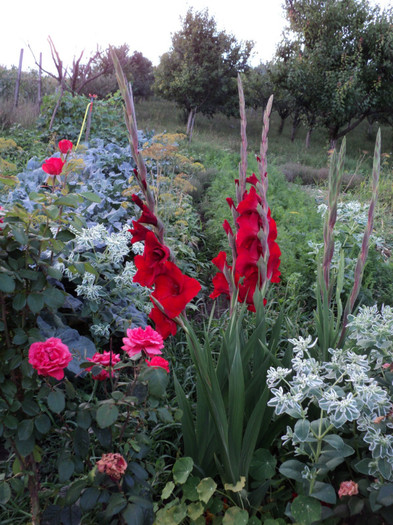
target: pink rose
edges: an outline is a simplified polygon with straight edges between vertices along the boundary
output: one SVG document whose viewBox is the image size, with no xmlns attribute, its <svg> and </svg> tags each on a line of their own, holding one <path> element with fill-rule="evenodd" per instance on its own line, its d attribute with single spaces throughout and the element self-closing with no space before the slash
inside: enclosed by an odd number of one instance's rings
<svg viewBox="0 0 393 525">
<path fill-rule="evenodd" d="M 65 154 L 69 153 L 72 149 L 73 148 L 73 144 L 71 141 L 64 139 L 60 141 L 59 140 L 58 146 L 61 153 Z"/>
<path fill-rule="evenodd" d="M 65 162 L 59 158 L 55 157 L 46 160 L 42 166 L 42 169 L 48 174 L 52 176 L 56 176 L 61 174 Z"/>
<path fill-rule="evenodd" d="M 112 354 L 112 362 L 111 359 L 111 352 L 104 351 L 102 354 L 98 352 L 94 354 L 92 358 L 87 358 L 87 360 L 94 363 L 102 366 L 103 367 L 108 367 L 113 366 L 120 361 L 120 354 Z M 110 377 L 108 370 L 101 370 L 99 374 L 91 377 L 96 380 L 103 381 Z M 93 366 L 85 369 L 88 372 L 92 370 Z M 113 371 L 112 369 L 111 374 L 113 378 Z"/>
<path fill-rule="evenodd" d="M 110 453 L 102 455 L 102 457 L 96 464 L 99 472 L 107 474 L 112 480 L 119 480 L 123 476 L 125 472 L 127 467 L 127 463 L 124 458 L 120 454 L 116 453 Z"/>
<path fill-rule="evenodd" d="M 163 358 L 159 356 L 155 356 L 149 361 L 150 360 L 145 360 L 145 361 L 149 367 L 158 368 L 163 368 L 168 374 L 169 372 L 169 362 Z"/>
<path fill-rule="evenodd" d="M 72 359 L 72 354 L 70 353 L 68 348 L 60 339 L 52 337 L 43 342 L 36 342 L 31 345 L 28 352 L 29 362 L 39 375 L 54 377 L 59 380 L 64 378 L 64 370 Z"/>
<path fill-rule="evenodd" d="M 123 338 L 124 345 L 122 348 L 131 358 L 138 355 L 143 351 L 150 357 L 163 353 L 160 351 L 164 346 L 162 336 L 148 325 L 145 329 L 140 328 L 128 329 L 127 332 L 127 337 Z"/>
<path fill-rule="evenodd" d="M 340 484 L 340 487 L 338 493 L 340 499 L 344 496 L 350 496 L 357 495 L 359 491 L 358 490 L 358 484 L 353 481 L 345 481 Z"/>
</svg>

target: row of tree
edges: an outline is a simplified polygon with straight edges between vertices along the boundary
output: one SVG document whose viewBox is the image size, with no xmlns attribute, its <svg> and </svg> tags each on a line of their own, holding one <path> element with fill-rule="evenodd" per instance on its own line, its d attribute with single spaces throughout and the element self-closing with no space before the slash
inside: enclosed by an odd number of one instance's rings
<svg viewBox="0 0 393 525">
<path fill-rule="evenodd" d="M 217 31 L 214 20 L 209 18 L 207 12 L 199 13 L 188 12 L 181 30 L 173 35 L 171 50 L 162 57 L 156 73 L 156 90 L 161 96 L 175 101 L 189 113 L 192 123 L 197 111 L 211 115 L 217 110 L 229 115 L 237 110 L 236 80 L 236 72 L 245 72 L 246 102 L 255 108 L 263 107 L 273 92 L 274 106 L 282 118 L 281 130 L 286 119 L 291 115 L 293 124 L 292 137 L 301 122 L 308 128 L 307 145 L 313 129 L 318 125 L 325 128 L 332 145 L 364 120 L 391 122 L 393 117 L 393 8 L 382 11 L 378 6 L 371 6 L 368 0 L 285 0 L 284 7 L 288 24 L 273 60 L 256 68 L 248 68 L 248 61 L 253 43 L 238 44 L 233 37 Z"/>
<path fill-rule="evenodd" d="M 237 73 L 243 73 L 247 104 L 255 108 L 264 107 L 270 95 L 274 93 L 274 107 L 282 118 L 281 130 L 287 117 L 292 117 L 293 136 L 300 122 L 308 127 L 307 143 L 315 126 L 325 127 L 332 145 L 365 119 L 392 122 L 393 111 L 393 9 L 384 10 L 370 5 L 369 0 L 283 0 L 288 25 L 272 61 L 254 68 L 248 65 L 253 46 L 252 41 L 238 42 L 234 36 L 218 29 L 215 21 L 207 11 L 194 12 L 191 8 L 182 20 L 182 28 L 172 35 L 172 47 L 162 55 L 159 65 L 154 69 L 149 60 L 136 50 L 132 55 L 127 44 L 114 48 L 127 77 L 132 83 L 135 96 L 145 98 L 154 93 L 177 104 L 184 112 L 187 123 L 187 133 L 191 136 L 197 112 L 211 116 L 218 112 L 235 116 L 238 110 L 237 85 Z M 83 64 L 83 52 L 70 68 L 65 67 L 51 39 L 49 39 L 53 61 L 56 67 L 56 74 L 48 72 L 64 90 L 68 90 L 73 94 L 96 94 L 102 97 L 117 90 L 117 84 L 109 51 L 95 53 Z"/>
</svg>

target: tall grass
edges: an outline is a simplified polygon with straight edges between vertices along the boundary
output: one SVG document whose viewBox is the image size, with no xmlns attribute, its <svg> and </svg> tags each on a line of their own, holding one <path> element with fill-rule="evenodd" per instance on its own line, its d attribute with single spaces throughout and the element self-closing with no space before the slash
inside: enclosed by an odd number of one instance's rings
<svg viewBox="0 0 393 525">
<path fill-rule="evenodd" d="M 18 106 L 14 108 L 14 102 L 10 99 L 0 99 L 0 131 L 6 130 L 16 124 L 18 124 L 24 128 L 32 128 L 35 124 L 39 113 L 39 109 L 37 104 L 31 101 L 23 101 L 19 102 Z"/>
</svg>

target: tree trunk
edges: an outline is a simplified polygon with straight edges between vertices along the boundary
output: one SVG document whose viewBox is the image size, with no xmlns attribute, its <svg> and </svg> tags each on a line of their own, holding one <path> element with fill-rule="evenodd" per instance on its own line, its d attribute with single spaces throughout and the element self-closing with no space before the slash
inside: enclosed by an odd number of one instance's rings
<svg viewBox="0 0 393 525">
<path fill-rule="evenodd" d="M 335 149 L 337 144 L 339 127 L 337 126 L 333 126 L 335 127 L 329 128 L 329 135 L 330 147 L 331 149 Z"/>
<path fill-rule="evenodd" d="M 187 123 L 187 128 L 186 133 L 189 139 L 189 142 L 191 142 L 193 131 L 195 122 L 196 112 L 196 108 L 195 110 L 194 108 L 190 110 Z"/>
<path fill-rule="evenodd" d="M 14 103 L 14 104 L 15 109 L 18 105 L 19 93 L 21 77 L 22 70 L 23 54 L 23 47 L 20 52 L 19 66 L 15 88 Z"/>
<path fill-rule="evenodd" d="M 313 129 L 311 128 L 309 128 L 307 132 L 305 143 L 306 148 L 309 149 L 310 145 L 311 134 L 312 134 Z"/>
<path fill-rule="evenodd" d="M 311 136 L 315 123 L 315 117 L 314 117 L 307 123 L 309 124 L 309 128 L 307 132 L 305 144 L 307 149 L 310 147 L 310 142 Z"/>
<path fill-rule="evenodd" d="M 294 142 L 296 134 L 297 131 L 300 123 L 300 119 L 297 114 L 296 116 L 295 114 L 293 121 L 291 135 L 291 142 Z"/>
<path fill-rule="evenodd" d="M 281 135 L 283 131 L 285 123 L 287 117 L 281 117 L 280 125 L 279 126 L 278 130 L 278 134 Z"/>
<path fill-rule="evenodd" d="M 373 118 L 368 117 L 367 120 L 368 120 L 367 133 L 367 138 L 368 140 L 372 140 L 373 138 L 373 122 L 374 124 Z"/>
</svg>

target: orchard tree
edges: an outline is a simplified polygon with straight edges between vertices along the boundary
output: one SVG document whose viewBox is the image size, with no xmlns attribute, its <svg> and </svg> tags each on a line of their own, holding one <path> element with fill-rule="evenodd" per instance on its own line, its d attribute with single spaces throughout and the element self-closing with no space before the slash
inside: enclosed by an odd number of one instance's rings
<svg viewBox="0 0 393 525">
<path fill-rule="evenodd" d="M 117 47 L 111 46 L 119 60 L 124 73 L 128 81 L 132 82 L 133 95 L 137 98 L 148 98 L 152 93 L 152 87 L 154 80 L 153 66 L 151 61 L 138 51 L 134 51 L 131 56 L 130 49 L 128 44 L 125 43 Z M 103 97 L 118 90 L 118 86 L 109 49 L 100 55 L 94 69 L 94 73 L 100 71 L 104 72 L 93 83 L 89 85 L 89 91 Z"/>
<path fill-rule="evenodd" d="M 191 137 L 197 111 L 210 117 L 217 112 L 221 112 L 229 116 L 236 114 L 238 110 L 237 87 L 237 74 L 248 70 L 248 60 L 253 46 L 252 42 L 238 43 L 234 36 L 230 35 L 223 31 L 218 31 L 214 17 L 210 18 L 207 10 L 195 13 L 190 8 L 182 22 L 182 28 L 172 35 L 172 48 L 161 57 L 160 63 L 156 70 L 155 92 L 166 99 L 174 101 L 183 109 L 188 117 L 187 134 Z"/>
<path fill-rule="evenodd" d="M 257 66 L 249 69 L 247 73 L 242 78 L 245 100 L 247 106 L 256 109 L 265 107 L 274 89 L 270 78 L 267 64 L 262 63 Z"/>
<path fill-rule="evenodd" d="M 292 55 L 284 60 L 278 52 L 275 64 L 286 69 L 286 85 L 293 96 L 302 118 L 311 129 L 316 123 L 326 128 L 332 145 L 340 138 L 353 129 L 367 117 L 392 111 L 388 102 L 392 95 L 392 82 L 387 80 L 392 78 L 392 18 L 391 11 L 382 11 L 377 7 L 371 7 L 367 0 L 284 0 L 289 25 L 284 44 L 292 50 Z"/>
</svg>

